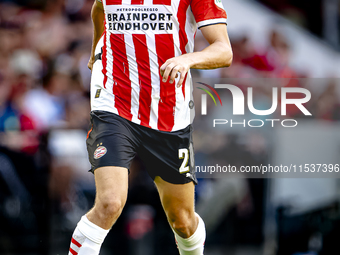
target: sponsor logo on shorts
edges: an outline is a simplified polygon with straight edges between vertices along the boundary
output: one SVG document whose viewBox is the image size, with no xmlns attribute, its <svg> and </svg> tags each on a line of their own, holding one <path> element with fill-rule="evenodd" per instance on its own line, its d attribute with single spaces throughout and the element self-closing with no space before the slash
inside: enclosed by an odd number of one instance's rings
<svg viewBox="0 0 340 255">
<path fill-rule="evenodd" d="M 94 155 L 94 159 L 98 159 L 104 156 L 107 152 L 107 151 L 106 147 L 102 146 L 100 146 L 95 150 Z"/>
</svg>

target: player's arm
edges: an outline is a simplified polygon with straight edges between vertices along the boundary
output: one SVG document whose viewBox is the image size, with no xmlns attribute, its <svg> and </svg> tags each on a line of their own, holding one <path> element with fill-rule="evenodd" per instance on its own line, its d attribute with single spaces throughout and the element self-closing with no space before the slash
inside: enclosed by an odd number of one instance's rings
<svg viewBox="0 0 340 255">
<path fill-rule="evenodd" d="M 199 52 L 184 54 L 180 56 L 169 59 L 162 65 L 160 69 L 162 77 L 164 82 L 170 78 L 170 83 L 173 83 L 179 71 L 181 75 L 177 87 L 181 86 L 184 80 L 185 76 L 190 68 L 199 69 L 213 69 L 223 67 L 227 67 L 231 65 L 233 56 L 230 42 L 227 31 L 227 26 L 224 24 L 216 24 L 207 26 L 201 28 L 201 32 L 210 45 L 203 50 Z"/>
<path fill-rule="evenodd" d="M 104 30 L 104 19 L 105 17 L 103 5 L 101 1 L 97 0 L 95 0 L 95 1 L 92 7 L 91 14 L 93 24 L 94 28 L 93 40 L 92 44 L 91 55 L 90 59 L 88 63 L 88 68 L 92 70 L 92 67 L 94 63 L 95 59 L 95 49 L 98 42 Z"/>
</svg>

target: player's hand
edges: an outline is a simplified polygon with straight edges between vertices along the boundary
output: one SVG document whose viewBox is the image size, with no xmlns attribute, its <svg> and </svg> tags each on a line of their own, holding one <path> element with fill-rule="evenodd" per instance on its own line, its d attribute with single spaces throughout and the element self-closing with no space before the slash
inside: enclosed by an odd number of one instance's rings
<svg viewBox="0 0 340 255">
<path fill-rule="evenodd" d="M 92 71 L 93 65 L 95 61 L 95 57 L 90 56 L 92 57 L 89 59 L 88 65 L 87 65 L 90 70 Z"/>
<path fill-rule="evenodd" d="M 189 58 L 187 56 L 183 55 L 181 56 L 172 58 L 167 60 L 160 68 L 160 72 L 162 77 L 162 81 L 165 82 L 170 78 L 169 83 L 173 83 L 180 73 L 180 78 L 178 82 L 177 87 L 181 86 L 184 80 L 187 73 L 191 66 L 191 62 Z"/>
</svg>

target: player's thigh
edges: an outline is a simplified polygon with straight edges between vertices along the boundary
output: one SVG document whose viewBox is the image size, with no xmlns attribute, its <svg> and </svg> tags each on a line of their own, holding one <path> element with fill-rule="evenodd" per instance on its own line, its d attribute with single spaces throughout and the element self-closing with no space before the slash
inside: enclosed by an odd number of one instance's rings
<svg viewBox="0 0 340 255">
<path fill-rule="evenodd" d="M 109 167 L 100 167 L 94 171 L 96 188 L 96 199 L 95 203 L 107 207 L 118 207 L 112 210 L 118 210 L 123 207 L 125 203 L 127 198 L 128 186 L 128 170 L 123 167 L 107 166 Z"/>
<path fill-rule="evenodd" d="M 95 111 L 91 113 L 91 120 L 92 128 L 89 133 L 86 143 L 90 162 L 92 167 L 91 172 L 93 172 L 95 176 L 96 188 L 96 199 L 95 203 L 96 207 L 100 206 L 111 213 L 115 213 L 115 211 L 120 211 L 120 208 L 125 204 L 128 186 L 128 170 L 135 155 L 135 139 L 131 133 L 127 121 L 121 117 L 109 112 L 99 111 Z"/>
<path fill-rule="evenodd" d="M 110 166 L 108 167 L 102 167 L 98 168 L 94 171 L 96 186 L 96 194 L 95 205 L 87 214 L 88 219 L 93 223 L 105 229 L 110 229 L 119 216 L 125 204 L 127 198 L 128 182 L 128 172 L 127 168 Z"/>
<path fill-rule="evenodd" d="M 162 205 L 170 223 L 180 220 L 185 220 L 191 217 L 194 213 L 194 196 L 195 186 L 193 182 L 185 183 L 187 184 L 174 184 L 164 181 L 161 177 L 157 176 L 154 180 L 155 184 L 156 184 Z"/>
</svg>

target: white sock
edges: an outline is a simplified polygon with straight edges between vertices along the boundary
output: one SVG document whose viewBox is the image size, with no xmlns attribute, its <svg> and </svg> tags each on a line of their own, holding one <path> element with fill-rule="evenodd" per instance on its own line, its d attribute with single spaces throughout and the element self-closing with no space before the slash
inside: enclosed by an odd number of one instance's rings
<svg viewBox="0 0 340 255">
<path fill-rule="evenodd" d="M 100 251 L 101 246 L 105 238 L 109 231 L 101 228 L 88 220 L 85 214 L 78 223 L 76 228 L 73 234 L 68 255 L 98 255 Z"/>
<path fill-rule="evenodd" d="M 200 216 L 196 213 L 195 213 L 199 220 L 198 226 L 194 234 L 188 238 L 184 238 L 180 237 L 174 230 L 175 237 L 179 251 L 180 255 L 203 255 L 204 247 L 204 245 L 206 237 L 205 225 L 203 221 Z"/>
</svg>

